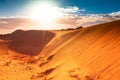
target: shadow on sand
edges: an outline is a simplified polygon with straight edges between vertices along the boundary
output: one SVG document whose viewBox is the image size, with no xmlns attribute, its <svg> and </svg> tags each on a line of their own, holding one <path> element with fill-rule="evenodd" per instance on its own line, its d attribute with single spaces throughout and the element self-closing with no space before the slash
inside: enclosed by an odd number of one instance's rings
<svg viewBox="0 0 120 80">
<path fill-rule="evenodd" d="M 9 43 L 9 48 L 15 51 L 20 53 L 34 56 L 35 55 L 39 54 L 43 48 L 55 35 L 54 33 L 47 31 L 32 30 L 28 31 L 26 31 L 18 30 L 10 34 L 4 35 L 2 35 L 1 34 L 0 39 L 7 40 L 11 40 Z"/>
</svg>

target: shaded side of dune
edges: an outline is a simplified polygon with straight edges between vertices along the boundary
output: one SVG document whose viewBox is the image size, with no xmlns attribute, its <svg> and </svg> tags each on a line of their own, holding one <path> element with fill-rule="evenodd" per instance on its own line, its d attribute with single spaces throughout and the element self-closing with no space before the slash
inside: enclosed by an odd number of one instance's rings
<svg viewBox="0 0 120 80">
<path fill-rule="evenodd" d="M 47 31 L 32 30 L 28 31 L 16 30 L 18 31 L 13 32 L 13 33 L 1 36 L 0 35 L 0 39 L 7 40 L 9 41 L 9 48 L 15 51 L 16 52 L 29 55 L 37 55 L 39 52 L 40 54 L 40 52 L 43 48 L 55 35 L 54 33 Z"/>
</svg>

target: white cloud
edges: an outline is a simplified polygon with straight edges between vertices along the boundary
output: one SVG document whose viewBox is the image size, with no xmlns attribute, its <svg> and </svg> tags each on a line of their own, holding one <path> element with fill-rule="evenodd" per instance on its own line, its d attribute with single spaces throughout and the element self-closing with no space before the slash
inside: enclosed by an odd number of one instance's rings
<svg viewBox="0 0 120 80">
<path fill-rule="evenodd" d="M 63 12 L 68 13 L 74 13 L 78 12 L 85 11 L 85 9 L 79 9 L 79 7 L 75 6 L 71 7 L 73 6 L 68 6 L 65 8 L 61 8 L 57 7 L 57 9 Z"/>
<path fill-rule="evenodd" d="M 113 12 L 108 15 L 112 16 L 120 16 L 120 11 L 116 12 Z"/>
<path fill-rule="evenodd" d="M 106 14 L 79 14 L 81 15 L 73 14 L 69 14 L 65 15 L 65 17 L 61 20 L 62 21 L 58 23 L 65 24 L 67 26 L 68 24 L 68 27 L 74 27 L 81 26 L 85 27 L 94 25 L 103 23 L 112 21 L 117 20 L 119 20 L 120 19 L 120 15 L 117 15 L 117 17 L 114 15 L 109 15 L 111 13 Z M 117 14 L 119 13 L 117 12 L 116 12 Z"/>
</svg>

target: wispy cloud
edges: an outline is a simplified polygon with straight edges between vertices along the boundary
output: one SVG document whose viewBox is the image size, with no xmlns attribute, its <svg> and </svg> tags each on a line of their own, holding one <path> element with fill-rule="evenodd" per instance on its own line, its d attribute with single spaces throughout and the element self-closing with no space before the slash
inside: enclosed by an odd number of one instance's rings
<svg viewBox="0 0 120 80">
<path fill-rule="evenodd" d="M 21 29 L 28 29 L 32 28 L 28 26 L 37 26 L 38 24 L 38 23 L 28 18 L 18 17 L 3 17 L 1 18 L 0 19 L 0 30 L 3 29 L 1 30 L 5 29 L 4 30 L 10 29 L 8 30 L 12 29 L 10 30 Z"/>
<path fill-rule="evenodd" d="M 113 15 L 109 15 L 112 13 L 107 13 L 109 14 L 78 14 L 80 15 L 76 14 L 70 14 L 64 15 L 64 17 L 58 20 L 57 23 L 58 24 L 64 24 L 62 25 L 66 26 L 66 28 L 70 27 L 74 28 L 80 26 L 81 26 L 85 27 L 94 25 L 103 23 L 112 21 L 117 20 L 119 20 L 120 19 L 120 15 L 115 15 L 117 16 Z"/>
</svg>

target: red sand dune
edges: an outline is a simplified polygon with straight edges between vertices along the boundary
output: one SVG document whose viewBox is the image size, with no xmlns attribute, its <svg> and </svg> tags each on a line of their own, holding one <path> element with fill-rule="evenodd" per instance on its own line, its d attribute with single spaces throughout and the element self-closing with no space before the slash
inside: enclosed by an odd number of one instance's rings
<svg viewBox="0 0 120 80">
<path fill-rule="evenodd" d="M 44 38 L 41 38 L 36 41 L 38 35 L 37 34 L 34 35 L 32 34 L 36 33 L 36 31 L 27 31 L 23 31 L 18 34 L 23 34 L 21 35 L 15 35 L 19 32 L 13 32 L 15 33 L 10 34 L 6 37 L 4 36 L 0 36 L 0 80 L 120 80 L 120 20 L 116 21 L 115 21 L 103 24 L 93 26 L 76 30 L 62 31 L 47 31 L 47 34 L 45 35 L 46 39 L 44 46 L 43 44 L 41 49 L 34 47 L 33 50 L 38 49 L 38 51 L 34 52 L 38 54 L 35 54 L 31 53 L 31 47 L 36 44 L 43 43 L 42 40 L 45 40 Z M 42 37 L 42 35 L 41 31 L 37 31 L 40 35 L 38 36 Z M 30 40 L 32 35 L 33 37 L 34 36 L 37 35 L 33 40 Z M 17 37 L 10 38 L 12 34 Z M 23 43 L 23 45 L 19 44 L 19 40 Z M 23 52 L 25 51 L 23 49 L 24 49 L 28 52 Z M 22 51 L 20 46 L 21 47 L 23 47 Z M 27 38 L 25 37 L 30 36 Z"/>
</svg>

